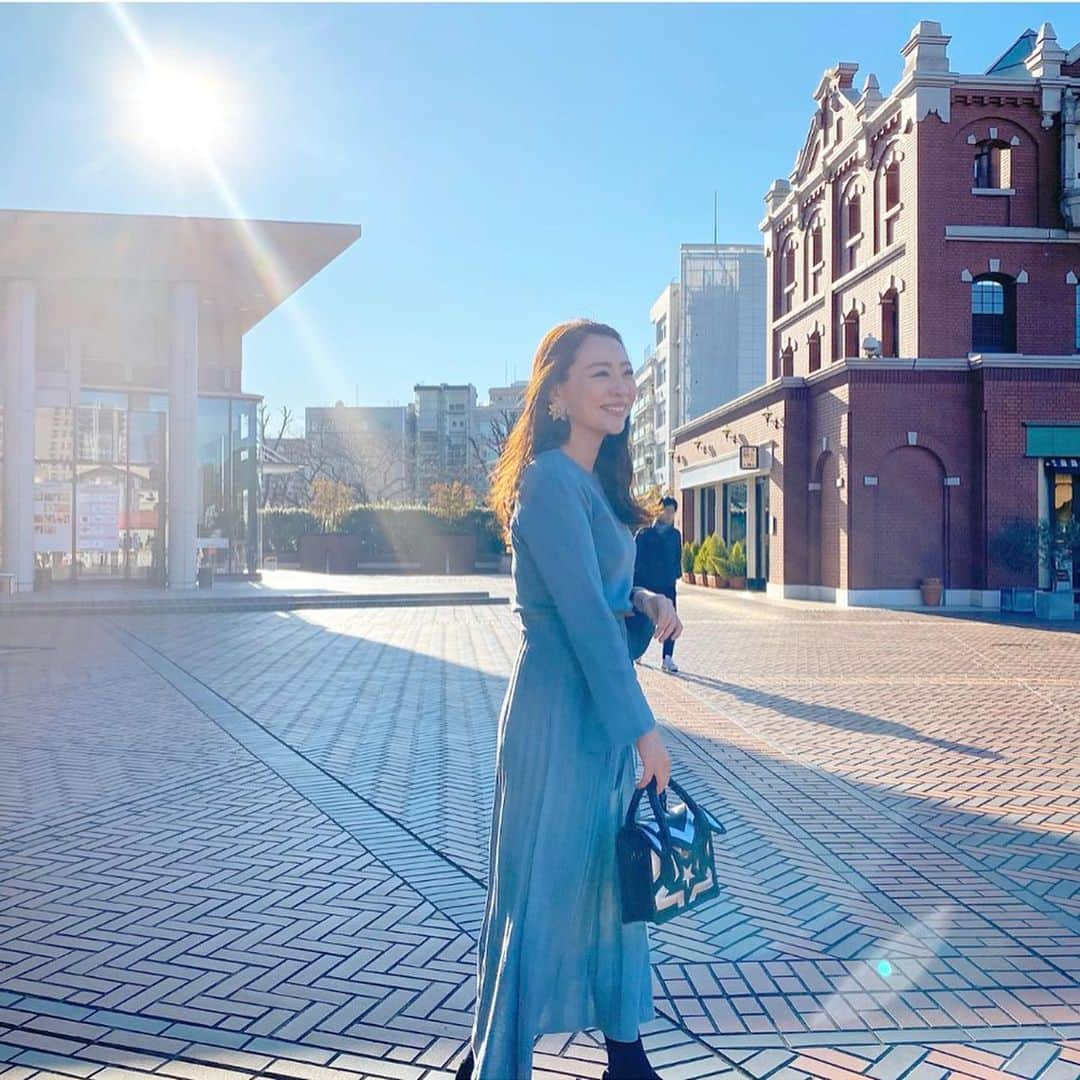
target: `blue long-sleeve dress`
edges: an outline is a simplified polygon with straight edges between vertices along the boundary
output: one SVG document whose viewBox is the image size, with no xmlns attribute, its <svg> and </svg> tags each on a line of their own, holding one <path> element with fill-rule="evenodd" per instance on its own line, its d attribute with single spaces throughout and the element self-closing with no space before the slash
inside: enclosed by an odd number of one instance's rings
<svg viewBox="0 0 1080 1080">
<path fill-rule="evenodd" d="M 634 573 L 635 544 L 629 528 L 614 515 L 598 478 L 557 448 L 540 453 L 524 472 L 511 530 L 516 601 L 523 628 L 522 642 L 500 716 L 487 906 L 479 944 L 477 1008 L 472 1044 L 476 1057 L 474 1080 L 515 1080 L 529 1077 L 535 1035 L 597 1028 L 620 1042 L 637 1039 L 639 1025 L 654 1016 L 646 924 L 622 924 L 615 857 L 616 835 L 635 785 L 634 741 L 656 724 L 633 669 L 624 620 Z"/>
</svg>

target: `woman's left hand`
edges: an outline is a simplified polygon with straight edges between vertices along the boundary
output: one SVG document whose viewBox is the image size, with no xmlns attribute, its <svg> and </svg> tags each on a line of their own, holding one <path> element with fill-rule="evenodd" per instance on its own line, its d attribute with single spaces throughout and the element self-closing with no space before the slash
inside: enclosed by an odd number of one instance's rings
<svg viewBox="0 0 1080 1080">
<path fill-rule="evenodd" d="M 681 635 L 683 627 L 682 623 L 671 600 L 667 597 L 657 593 L 650 592 L 643 596 L 641 602 L 641 609 L 654 625 L 654 638 L 658 641 L 675 640 Z"/>
</svg>

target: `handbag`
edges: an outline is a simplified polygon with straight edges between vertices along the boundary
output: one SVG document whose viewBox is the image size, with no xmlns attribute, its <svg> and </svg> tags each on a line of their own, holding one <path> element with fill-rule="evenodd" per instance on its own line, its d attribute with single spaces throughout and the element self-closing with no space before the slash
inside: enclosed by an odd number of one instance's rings
<svg viewBox="0 0 1080 1080">
<path fill-rule="evenodd" d="M 672 780 L 670 786 L 683 802 L 673 810 L 667 807 L 666 795 L 659 796 L 654 779 L 645 789 L 638 789 L 631 800 L 624 823 L 617 836 L 616 849 L 622 906 L 622 922 L 627 923 L 643 921 L 660 924 L 719 896 L 712 840 L 712 833 L 722 834 L 725 830 L 713 815 L 699 806 L 679 784 Z M 637 821 L 638 806 L 646 793 L 653 812 L 653 820 Z"/>
</svg>

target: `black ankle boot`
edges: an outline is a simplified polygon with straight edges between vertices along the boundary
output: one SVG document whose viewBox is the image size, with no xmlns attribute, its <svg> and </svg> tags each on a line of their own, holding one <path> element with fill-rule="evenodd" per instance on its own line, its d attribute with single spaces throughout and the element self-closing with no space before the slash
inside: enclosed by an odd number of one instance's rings
<svg viewBox="0 0 1080 1080">
<path fill-rule="evenodd" d="M 633 1043 L 620 1042 L 605 1037 L 609 1061 L 609 1068 L 603 1075 L 603 1080 L 662 1080 L 649 1063 L 640 1037 Z"/>
<path fill-rule="evenodd" d="M 471 1080 L 474 1069 L 474 1056 L 471 1048 L 467 1055 L 460 1063 L 455 1074 L 455 1080 Z"/>
</svg>

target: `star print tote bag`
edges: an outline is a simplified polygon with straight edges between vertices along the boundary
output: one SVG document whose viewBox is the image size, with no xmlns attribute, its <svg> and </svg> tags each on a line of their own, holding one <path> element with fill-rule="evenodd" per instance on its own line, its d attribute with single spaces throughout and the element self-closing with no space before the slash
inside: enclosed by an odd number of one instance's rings
<svg viewBox="0 0 1080 1080">
<path fill-rule="evenodd" d="M 667 793 L 658 796 L 655 781 L 634 793 L 625 821 L 617 836 L 617 857 L 624 923 L 644 921 L 661 924 L 717 896 L 719 892 L 711 834 L 724 832 L 724 828 L 710 813 L 699 806 L 679 784 L 672 780 L 669 785 L 682 802 L 672 809 L 667 806 Z M 642 796 L 647 793 L 653 819 L 636 820 Z"/>
</svg>

